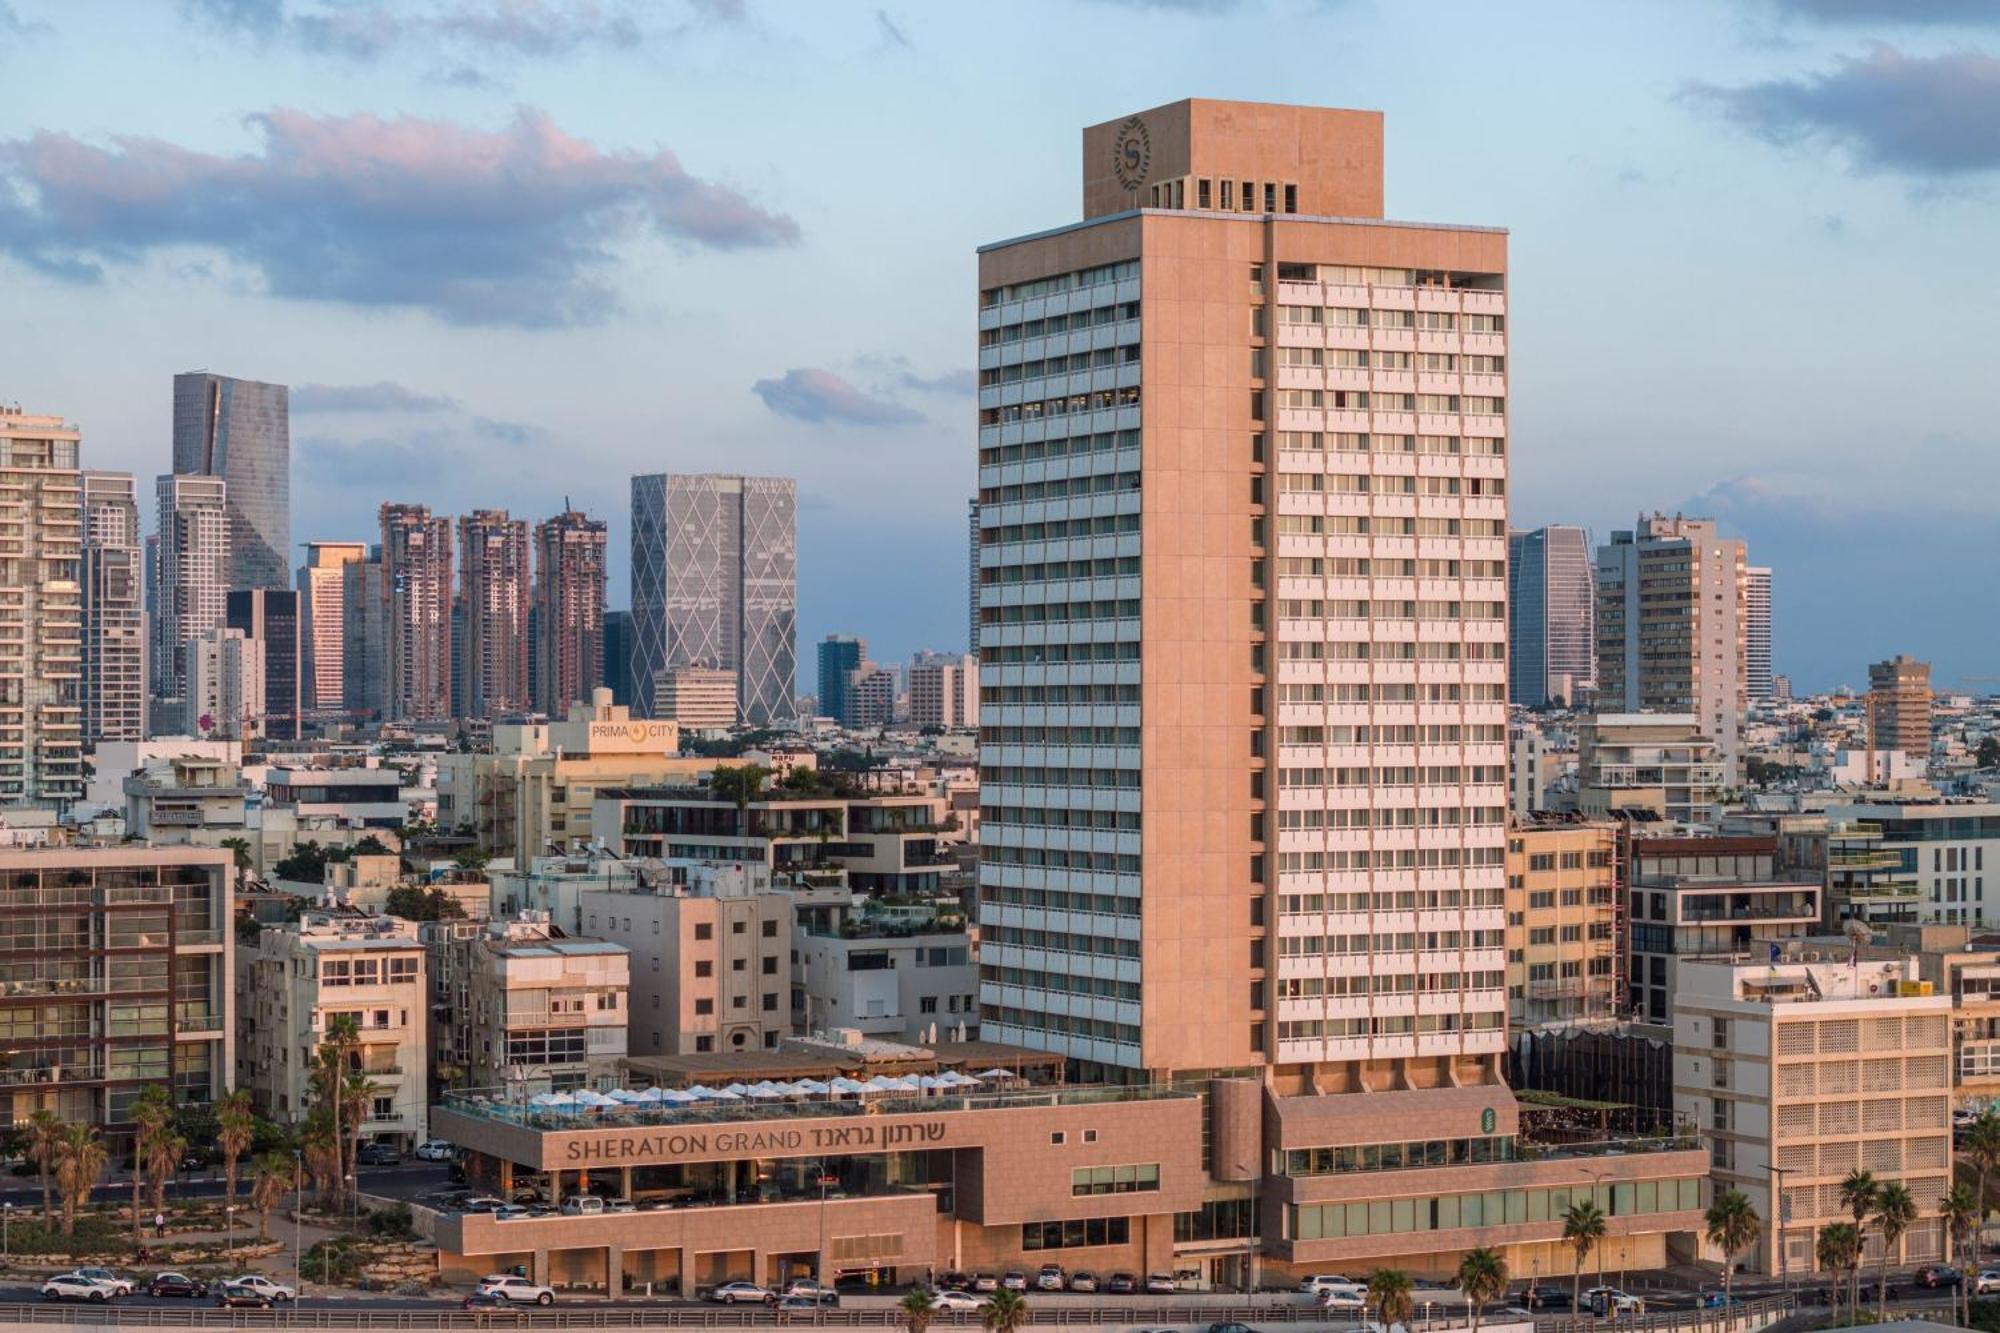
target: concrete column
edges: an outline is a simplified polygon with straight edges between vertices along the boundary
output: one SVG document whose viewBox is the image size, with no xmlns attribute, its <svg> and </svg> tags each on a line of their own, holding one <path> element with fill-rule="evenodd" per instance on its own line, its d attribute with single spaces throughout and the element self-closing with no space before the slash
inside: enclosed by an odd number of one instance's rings
<svg viewBox="0 0 2000 1333">
<path fill-rule="evenodd" d="M 549 1281 L 550 1267 L 549 1251 L 545 1248 L 538 1248 L 533 1252 L 532 1271 L 533 1281 L 539 1285 L 547 1285 Z"/>
<path fill-rule="evenodd" d="M 547 1201 L 551 1206 L 559 1206 L 562 1198 L 562 1170 L 553 1168 L 548 1174 L 548 1183 L 549 1197 Z"/>
<path fill-rule="evenodd" d="M 623 1269 L 624 1247 L 618 1244 L 611 1244 L 606 1246 L 606 1289 L 607 1295 L 614 1298 L 621 1295 L 623 1287 Z"/>
<path fill-rule="evenodd" d="M 513 1164 L 510 1160 L 502 1159 L 499 1164 L 499 1186 L 501 1195 L 511 1202 L 513 1183 L 512 1179 L 513 1171 Z"/>
<path fill-rule="evenodd" d="M 628 1199 L 632 1199 L 632 1168 L 628 1166 L 620 1169 L 621 1197 Z"/>
</svg>

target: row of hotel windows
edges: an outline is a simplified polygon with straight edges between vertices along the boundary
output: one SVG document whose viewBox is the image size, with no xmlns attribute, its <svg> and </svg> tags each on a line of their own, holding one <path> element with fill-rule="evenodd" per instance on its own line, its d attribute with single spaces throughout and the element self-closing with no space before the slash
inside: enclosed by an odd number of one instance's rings
<svg viewBox="0 0 2000 1333">
<path fill-rule="evenodd" d="M 1393 454 L 1504 456 L 1505 439 L 1495 436 L 1462 437 L 1457 435 L 1302 431 L 1278 431 L 1278 444 L 1281 451 Z"/>
<path fill-rule="evenodd" d="M 980 425 L 1004 424 L 1019 421 L 1031 421 L 1080 413 L 1138 406 L 1141 391 L 1137 385 L 1126 387 L 1071 394 L 1030 402 L 981 410 Z"/>
<path fill-rule="evenodd" d="M 1433 774 L 1441 774 L 1442 768 L 1388 765 L 1384 766 L 1340 766 L 1332 768 L 1280 768 L 1278 786 L 1283 787 L 1339 787 L 1372 788 L 1390 786 L 1430 785 Z M 1504 739 L 1505 727 L 1472 727 L 1465 730 L 1481 734 L 1469 737 L 1467 743 L 1479 743 L 1486 732 L 1499 732 Z M 1499 823 L 1503 820 L 1479 818 L 1466 821 L 1478 823 Z"/>
<path fill-rule="evenodd" d="M 1423 559 L 1360 557 L 1281 556 L 1276 560 L 1279 577 L 1475 579 L 1502 579 L 1506 573 L 1505 561 L 1495 560 Z"/>
<path fill-rule="evenodd" d="M 1385 1015 L 1362 1018 L 1291 1020 L 1279 1021 L 1279 1041 L 1403 1036 L 1493 1030 L 1504 1026 L 1505 1014 L 1497 1010 L 1465 1014 Z"/>
<path fill-rule="evenodd" d="M 1141 487 L 1141 475 L 1134 472 L 1100 473 L 1055 480 L 981 489 L 979 500 L 983 504 L 1026 502 L 1123 491 L 1138 491 Z"/>
<path fill-rule="evenodd" d="M 1506 620 L 1506 603 L 1498 601 L 1474 601 L 1387 599 L 1364 600 L 1360 599 L 1281 599 L 1276 603 L 1279 619 L 1417 620 L 1421 621 Z"/>
<path fill-rule="evenodd" d="M 320 983 L 323 987 L 368 986 L 383 984 L 413 983 L 418 979 L 420 959 L 413 955 L 408 957 L 328 959 L 321 963 Z"/>
<path fill-rule="evenodd" d="M 1137 449 L 1140 443 L 1140 432 L 1134 428 L 1111 432 L 1101 432 L 984 448 L 980 451 L 979 462 L 982 467 L 1124 449 Z"/>
<path fill-rule="evenodd" d="M 1140 729 L 1136 727 L 1046 726 L 994 726 L 980 728 L 981 743 L 1075 746 L 1096 745 L 1140 745 Z"/>
<path fill-rule="evenodd" d="M 1011 806 L 982 803 L 980 819 L 982 827 L 1001 825 L 1108 830 L 1140 831 L 1142 815 L 1137 811 L 1123 811 Z"/>
<path fill-rule="evenodd" d="M 1065 561 L 1055 561 L 985 567 L 980 572 L 981 584 L 1003 584 L 1064 581 L 1098 578 L 1139 576 L 1141 569 L 1140 559 L 1136 556 Z"/>
<path fill-rule="evenodd" d="M 1338 369 L 1365 369 L 1403 372 L 1415 370 L 1431 373 L 1466 373 L 1505 374 L 1505 357 L 1497 355 L 1415 352 L 1360 348 L 1278 347 L 1278 365 L 1295 367 L 1332 367 Z"/>
<path fill-rule="evenodd" d="M 1129 1219 L 1124 1217 L 1066 1221 L 1026 1223 L 1022 1227 L 1021 1248 L 1025 1251 L 1083 1248 L 1128 1244 L 1130 1239 Z"/>
<path fill-rule="evenodd" d="M 1157 1191 L 1160 1187 L 1160 1167 L 1156 1163 L 1074 1168 L 1072 1172 L 1072 1195 L 1078 1197 L 1107 1194 Z"/>
<path fill-rule="evenodd" d="M 1277 390 L 1277 406 L 1282 409 L 1303 410 L 1326 409 L 1351 411 L 1408 412 L 1497 416 L 1504 415 L 1505 399 L 1498 396 L 1415 393 L 1374 390 L 1333 390 L 1288 388 Z"/>
<path fill-rule="evenodd" d="M 981 687 L 980 698 L 983 705 L 1051 704 L 1096 705 L 1137 704 L 1141 701 L 1139 685 L 1133 684 L 1052 684 L 1048 685 L 1000 685 Z"/>
<path fill-rule="evenodd" d="M 1498 990 L 1504 983 L 1504 972 L 1483 970 L 1468 972 L 1444 971 L 1424 973 L 1418 976 L 1404 971 L 1391 974 L 1320 977 L 1282 977 L 1275 983 L 1277 997 L 1282 1000 L 1328 998 L 1356 998 L 1380 995 Z"/>
<path fill-rule="evenodd" d="M 982 646 L 980 650 L 980 662 L 986 665 L 1027 664 L 1031 665 L 1068 663 L 1138 661 L 1140 657 L 1139 644 L 1135 642 L 1100 642 L 1071 644 L 1056 643 L 1046 644 Z"/>
<path fill-rule="evenodd" d="M 1505 661 L 1506 645 L 1497 641 L 1428 641 L 1417 643 L 1406 641 L 1305 641 L 1288 640 L 1278 643 L 1280 661 Z"/>
<path fill-rule="evenodd" d="M 1060 540 L 1139 532 L 1141 517 L 1137 514 L 1119 514 L 1073 519 L 989 527 L 982 530 L 982 545 L 995 546 L 1027 541 Z"/>
<path fill-rule="evenodd" d="M 1002 885 L 988 885 L 981 888 L 982 902 L 987 902 L 1044 909 L 1054 912 L 1080 912 L 1106 915 L 1137 916 L 1141 915 L 1139 899 L 1132 896 L 1092 893 L 1050 888 L 1024 888 Z"/>
<path fill-rule="evenodd" d="M 1278 1173 L 1289 1176 L 1312 1176 L 1409 1168 L 1508 1162 L 1516 1159 L 1514 1135 L 1496 1136 L 1286 1150 L 1279 1155 Z"/>
<path fill-rule="evenodd" d="M 1345 955 L 1452 951 L 1466 949 L 1504 949 L 1504 930 L 1474 929 L 1470 930 L 1365 932 L 1316 936 L 1288 935 L 1280 937 L 1279 952 L 1283 956 Z M 1492 985 L 1502 984 L 1496 979 Z"/>
<path fill-rule="evenodd" d="M 1278 322 L 1282 325 L 1322 325 L 1335 327 L 1417 329 L 1429 331 L 1448 331 L 1458 329 L 1473 333 L 1501 333 L 1505 331 L 1505 315 L 1440 311 L 1326 306 L 1279 305 Z"/>
<path fill-rule="evenodd" d="M 1132 343 L 1005 365 L 981 370 L 979 380 L 980 387 L 990 387 L 1050 376 L 1108 368 L 1126 364 L 1137 364 L 1140 360 L 1140 345 Z"/>
<path fill-rule="evenodd" d="M 1290 893 L 1280 895 L 1280 915 L 1306 915 L 1377 912 L 1448 911 L 1501 907 L 1503 900 L 1503 891 L 1495 889 L 1427 889 L 1374 892 Z"/>
<path fill-rule="evenodd" d="M 1355 726 L 1284 726 L 1279 729 L 1279 744 L 1284 745 L 1389 745 L 1483 743 L 1496 743 L 1505 739 L 1505 727 L 1478 725 L 1467 727 L 1442 724 L 1425 726 L 1397 725 Z M 1450 770 L 1453 776 L 1444 777 L 1442 768 L 1426 769 L 1424 781 L 1460 782 L 1456 767 Z"/>
<path fill-rule="evenodd" d="M 1141 274 L 1138 260 L 1127 260 L 1063 274 L 985 290 L 980 298 L 982 307 L 1016 301 L 1033 299 L 1072 290 L 1137 278 Z"/>
<path fill-rule="evenodd" d="M 1016 1009 L 1006 1006 L 1000 1006 L 982 1011 L 982 1025 L 995 1024 L 1135 1045 L 1140 1041 L 1138 1025 Z"/>
<path fill-rule="evenodd" d="M 1091 977 L 1009 967 L 981 966 L 981 981 L 988 983 L 1132 1002 L 1141 1000 L 1141 987 L 1136 983 L 1100 977 Z"/>
<path fill-rule="evenodd" d="M 1259 183 L 1251 181 L 1238 182 L 1232 179 L 1184 178 L 1154 183 L 1149 188 L 1149 206 L 1156 209 L 1182 210 L 1188 207 L 1188 184 L 1193 181 L 1193 207 L 1197 210 L 1273 214 L 1294 214 L 1298 213 L 1297 184 L 1261 182 L 1262 208 L 1258 209 Z"/>
<path fill-rule="evenodd" d="M 980 859 L 983 864 L 1041 867 L 1099 872 L 1136 874 L 1140 872 L 1140 859 L 1137 855 L 1051 849 L 989 846 L 983 848 Z"/>
<path fill-rule="evenodd" d="M 980 770 L 982 785 L 991 784 L 1120 789 L 1139 789 L 1141 775 L 1138 769 L 1115 768 L 1083 768 L 1026 766 L 982 765 Z"/>
<path fill-rule="evenodd" d="M 1342 495 L 1371 495 L 1445 497 L 1472 496 L 1476 497 L 1505 496 L 1505 479 L 1453 475 L 1363 474 L 1285 471 L 1278 474 L 1278 491 L 1287 494 L 1312 493 Z"/>
<path fill-rule="evenodd" d="M 982 926 L 982 942 L 1107 957 L 1136 959 L 1142 956 L 1138 940 L 1032 929 L 996 924 Z"/>
<path fill-rule="evenodd" d="M 1574 1201 L 1594 1200 L 1612 1218 L 1700 1208 L 1700 1178 L 1685 1178 L 1569 1188 L 1499 1191 L 1393 1200 L 1294 1206 L 1286 1210 L 1287 1231 L 1293 1240 L 1370 1236 L 1419 1231 L 1493 1227 L 1540 1222 L 1561 1222 Z"/>
<path fill-rule="evenodd" d="M 1131 302 L 1099 304 L 1089 309 L 1008 324 L 981 332 L 980 346 L 992 346 L 1028 339 L 1059 334 L 1138 319 L 1140 311 L 1140 302 Z"/>
<path fill-rule="evenodd" d="M 1331 683 L 1283 683 L 1277 687 L 1280 703 L 1380 703 L 1385 704 L 1406 703 L 1505 702 L 1504 685 L 1489 683 L 1434 683 L 1416 684 L 1405 682 Z"/>
<path fill-rule="evenodd" d="M 1439 270 L 1418 270 L 1293 262 L 1281 262 L 1277 267 L 1279 282 L 1318 282 L 1356 286 L 1419 287 L 1499 292 L 1505 289 L 1504 274 Z M 1251 282 L 1261 290 L 1266 265 L 1258 263 L 1251 266 Z"/>
<path fill-rule="evenodd" d="M 981 625 L 1052 623 L 1094 620 L 1136 619 L 1140 613 L 1140 600 L 1133 598 L 1069 602 L 1016 604 L 1003 606 L 985 606 L 980 609 Z"/>
<path fill-rule="evenodd" d="M 1284 514 L 1278 517 L 1278 531 L 1282 534 L 1325 535 L 1374 535 L 1491 538 L 1506 536 L 1505 520 L 1472 518 L 1416 518 L 1395 516 Z"/>
<path fill-rule="evenodd" d="M 1372 870 L 1486 868 L 1502 864 L 1503 853 L 1497 849 L 1471 848 L 1381 849 L 1369 851 L 1287 852 L 1280 855 L 1280 872 L 1365 871 Z M 1288 858 L 1297 858 L 1297 864 L 1283 864 Z"/>
</svg>

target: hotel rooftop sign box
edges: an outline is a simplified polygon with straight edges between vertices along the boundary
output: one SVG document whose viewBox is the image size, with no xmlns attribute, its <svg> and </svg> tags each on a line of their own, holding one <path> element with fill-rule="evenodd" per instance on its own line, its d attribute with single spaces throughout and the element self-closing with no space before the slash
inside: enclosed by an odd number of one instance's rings
<svg viewBox="0 0 2000 1333">
<path fill-rule="evenodd" d="M 631 719 L 587 722 L 584 739 L 589 755 L 650 754 L 671 755 L 678 751 L 678 723 L 670 720 Z"/>
</svg>

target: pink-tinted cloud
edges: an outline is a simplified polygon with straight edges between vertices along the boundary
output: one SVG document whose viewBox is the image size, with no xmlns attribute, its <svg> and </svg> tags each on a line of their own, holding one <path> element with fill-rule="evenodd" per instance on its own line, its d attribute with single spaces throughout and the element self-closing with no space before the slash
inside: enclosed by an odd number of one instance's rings
<svg viewBox="0 0 2000 1333">
<path fill-rule="evenodd" d="M 168 246 L 210 247 L 259 272 L 268 291 L 280 297 L 423 309 L 454 323 L 548 326 L 596 321 L 617 308 L 610 280 L 618 246 L 649 237 L 716 251 L 785 245 L 798 238 L 797 223 L 722 185 L 690 175 L 669 150 L 609 152 L 563 132 L 542 112 L 523 108 L 505 128 L 489 132 L 431 119 L 327 116 L 280 108 L 251 119 L 265 139 L 260 151 L 234 157 L 200 152 L 155 139 L 123 135 L 104 148 L 55 131 L 0 142 L 0 249 L 47 273 L 84 282 Z"/>
<path fill-rule="evenodd" d="M 847 380 L 827 370 L 812 368 L 788 369 L 782 377 L 761 379 L 751 389 L 773 413 L 812 423 L 890 426 L 909 424 L 921 420 L 921 414 L 890 399 L 865 393 Z"/>
</svg>

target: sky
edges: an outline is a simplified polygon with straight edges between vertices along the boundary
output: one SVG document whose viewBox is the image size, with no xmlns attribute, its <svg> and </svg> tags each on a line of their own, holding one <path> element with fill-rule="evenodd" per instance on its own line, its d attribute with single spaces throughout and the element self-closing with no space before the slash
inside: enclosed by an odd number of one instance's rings
<svg viewBox="0 0 2000 1333">
<path fill-rule="evenodd" d="M 1996 672 L 2000 387 L 1990 325 L 2000 298 L 2000 3 L 1995 0 L 1009 0 L 1004 4 L 756 0 L 0 0 L 8 89 L 0 114 L 0 398 L 80 424 L 87 466 L 154 475 L 168 468 L 172 374 L 196 368 L 293 385 L 293 540 L 369 538 L 382 500 L 547 517 L 566 499 L 611 522 L 612 605 L 627 605 L 628 476 L 649 471 L 766 472 L 799 480 L 801 675 L 825 633 L 861 633 L 881 661 L 965 644 L 965 500 L 974 490 L 975 247 L 1077 218 L 1080 127 L 1189 96 L 1367 107 L 1386 113 L 1388 216 L 1510 228 L 1513 523 L 1580 522 L 1602 538 L 1649 509 L 1716 515 L 1774 569 L 1775 666 L 1805 688 L 1865 680 L 1865 664 L 1900 651 L 1931 660 L 1946 687 Z"/>
</svg>

